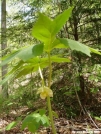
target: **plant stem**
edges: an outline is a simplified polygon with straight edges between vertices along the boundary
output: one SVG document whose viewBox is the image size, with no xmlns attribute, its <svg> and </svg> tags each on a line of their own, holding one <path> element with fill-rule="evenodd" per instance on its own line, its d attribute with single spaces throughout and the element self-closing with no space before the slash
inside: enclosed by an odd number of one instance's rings
<svg viewBox="0 0 101 134">
<path fill-rule="evenodd" d="M 53 116 L 51 104 L 50 97 L 48 95 L 47 99 L 48 107 L 50 120 L 51 121 L 51 125 L 53 134 L 56 134 L 56 131 L 53 119 Z M 50 53 L 48 53 L 49 65 L 49 74 L 48 85 L 49 89 L 51 85 L 51 78 L 52 72 L 52 68 L 50 56 Z"/>
<path fill-rule="evenodd" d="M 53 119 L 53 115 L 51 105 L 50 97 L 48 95 L 47 99 L 48 107 L 50 120 L 51 121 L 51 125 L 53 134 L 56 134 L 56 131 Z"/>
<path fill-rule="evenodd" d="M 48 53 L 49 66 L 49 74 L 48 85 L 49 89 L 51 85 L 51 81 L 52 71 L 52 67 L 51 62 L 50 53 Z"/>
</svg>

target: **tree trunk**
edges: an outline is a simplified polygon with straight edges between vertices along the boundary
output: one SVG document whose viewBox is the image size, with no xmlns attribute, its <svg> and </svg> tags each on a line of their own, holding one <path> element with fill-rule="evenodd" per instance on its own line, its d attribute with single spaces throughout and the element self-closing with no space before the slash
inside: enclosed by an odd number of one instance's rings
<svg viewBox="0 0 101 134">
<path fill-rule="evenodd" d="M 2 58 L 6 53 L 7 44 L 6 33 L 6 0 L 2 0 L 1 3 L 1 46 L 2 56 L 1 54 Z M 8 97 L 8 85 L 6 82 L 5 85 L 2 85 L 2 93 L 3 97 Z M 2 80 L 4 79 L 6 74 L 7 74 L 7 65 L 5 65 L 1 68 Z"/>
</svg>

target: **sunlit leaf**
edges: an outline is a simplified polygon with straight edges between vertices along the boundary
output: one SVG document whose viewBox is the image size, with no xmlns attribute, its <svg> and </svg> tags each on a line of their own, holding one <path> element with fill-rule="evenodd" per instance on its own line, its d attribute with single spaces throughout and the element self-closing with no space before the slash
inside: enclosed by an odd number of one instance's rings
<svg viewBox="0 0 101 134">
<path fill-rule="evenodd" d="M 41 13 L 40 12 L 39 17 L 37 21 L 34 25 L 32 31 L 32 35 L 36 38 L 45 43 L 49 40 L 50 40 L 51 36 L 51 32 L 52 32 L 54 28 L 53 25 L 53 21 L 43 14 Z"/>
<path fill-rule="evenodd" d="M 94 117 L 95 119 L 101 121 L 101 116 L 99 117 Z"/>
<path fill-rule="evenodd" d="M 55 18 L 54 21 L 56 24 L 55 28 L 54 29 L 53 34 L 56 35 L 64 25 L 69 18 L 71 14 L 73 7 L 71 7 L 69 8 Z"/>
<path fill-rule="evenodd" d="M 89 47 L 89 48 L 91 52 L 96 54 L 101 55 L 101 52 L 100 54 L 99 50 Z"/>
<path fill-rule="evenodd" d="M 61 43 L 63 43 L 71 48 L 71 50 L 74 50 L 79 51 L 89 56 L 92 56 L 90 55 L 90 51 L 89 47 L 77 41 L 69 39 L 63 38 L 64 39 L 59 39 Z"/>
<path fill-rule="evenodd" d="M 69 48 L 67 47 L 69 46 L 65 45 L 64 41 L 62 44 L 60 40 L 56 39 L 55 39 L 51 46 L 51 49 L 56 48 L 61 48 L 59 49 L 64 48 Z"/>
</svg>

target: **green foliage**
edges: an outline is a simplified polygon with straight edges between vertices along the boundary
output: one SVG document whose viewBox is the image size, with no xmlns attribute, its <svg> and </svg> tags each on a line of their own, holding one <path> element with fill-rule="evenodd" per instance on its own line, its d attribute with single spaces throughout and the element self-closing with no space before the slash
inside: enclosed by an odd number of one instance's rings
<svg viewBox="0 0 101 134">
<path fill-rule="evenodd" d="M 60 42 L 70 47 L 72 51 L 73 50 L 80 51 L 81 52 L 89 56 L 90 56 L 90 50 L 88 46 L 84 45 L 81 43 L 77 41 L 69 39 L 60 39 Z"/>
<path fill-rule="evenodd" d="M 49 67 L 49 82 L 48 80 L 49 85 L 48 85 L 50 90 L 51 77 L 52 73 L 51 67 L 52 69 L 51 63 L 61 63 L 66 62 L 66 63 L 70 62 L 69 58 L 66 57 L 66 58 L 61 55 L 51 55 L 52 50 L 58 48 L 70 48 L 71 50 L 75 50 L 83 53 L 87 55 L 88 56 L 90 56 L 90 52 L 93 52 L 101 55 L 101 53 L 98 51 L 94 49 L 87 47 L 89 46 L 83 45 L 83 44 L 73 40 L 64 38 L 57 38 L 56 35 L 64 25 L 69 18 L 71 14 L 73 8 L 71 7 L 59 15 L 53 20 L 41 13 L 39 13 L 39 17 L 32 29 L 32 35 L 37 39 L 41 41 L 42 43 L 34 45 L 31 45 L 24 48 L 19 49 L 16 51 L 7 56 L 0 65 L 1 66 L 13 61 L 16 57 L 17 59 L 17 63 L 13 68 L 7 75 L 7 77 L 0 83 L 3 84 L 7 81 L 13 76 L 17 79 L 28 74 L 30 74 L 39 70 L 39 68 L 43 69 L 44 68 Z M 29 131 L 34 132 L 36 132 L 39 128 L 41 125 L 46 126 L 46 127 L 50 125 L 49 122 L 48 118 L 45 114 L 45 111 L 43 110 L 42 110 L 37 113 L 33 113 L 27 116 L 22 123 L 22 129 L 28 127 Z M 50 100 L 49 96 L 47 97 L 48 103 L 48 107 L 50 114 L 50 118 L 52 125 L 52 127 L 54 126 L 53 123 L 51 106 L 50 105 Z M 16 123 L 14 122 L 8 126 L 8 129 L 12 128 Z M 53 130 L 55 128 L 52 128 L 52 129 L 54 134 L 55 134 L 55 130 Z M 47 55 L 43 56 L 43 55 L 47 52 Z M 43 78 L 42 81 L 44 81 L 45 80 Z M 44 82 L 42 83 L 44 87 Z"/>
<path fill-rule="evenodd" d="M 101 121 L 101 116 L 99 117 L 95 117 L 95 119 Z"/>
<path fill-rule="evenodd" d="M 35 56 L 40 56 L 43 52 L 44 45 L 43 44 L 40 44 L 33 46 L 32 51 Z"/>
<path fill-rule="evenodd" d="M 71 7 L 69 8 L 63 12 L 63 13 L 59 15 L 54 19 L 55 25 L 56 25 L 54 30 L 53 35 L 55 35 L 59 32 L 66 22 L 67 20 L 68 22 L 68 20 L 71 15 L 71 13 L 73 9 L 73 7 Z"/>
<path fill-rule="evenodd" d="M 6 130 L 10 130 L 16 126 L 17 124 L 17 122 L 15 121 L 11 122 L 6 128 Z"/>
<path fill-rule="evenodd" d="M 34 133 L 35 132 L 42 126 L 46 127 L 50 126 L 49 120 L 47 116 L 44 114 L 46 113 L 45 109 L 41 109 L 36 111 L 40 111 L 38 113 L 36 112 L 33 113 L 25 117 L 25 118 L 22 123 L 22 129 L 26 128 L 27 126 L 29 130 L 29 131 Z"/>
<path fill-rule="evenodd" d="M 51 49 L 51 44 L 54 40 L 56 35 L 66 22 L 69 18 L 72 10 L 74 8 L 70 8 L 68 9 L 61 14 L 57 16 L 54 20 L 49 19 L 48 17 L 41 13 L 40 12 L 39 17 L 36 23 L 33 28 L 32 33 L 33 36 L 41 41 L 45 43 L 45 50 L 47 51 L 51 51 L 52 47 Z"/>
</svg>

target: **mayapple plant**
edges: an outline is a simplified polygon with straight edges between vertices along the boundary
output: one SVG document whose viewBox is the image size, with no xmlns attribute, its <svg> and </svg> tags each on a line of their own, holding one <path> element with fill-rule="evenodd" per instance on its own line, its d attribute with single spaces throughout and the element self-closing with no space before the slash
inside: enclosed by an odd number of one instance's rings
<svg viewBox="0 0 101 134">
<path fill-rule="evenodd" d="M 62 13 L 58 15 L 55 19 L 51 19 L 46 16 L 42 13 L 39 13 L 39 15 L 38 19 L 34 25 L 32 31 L 32 36 L 39 40 L 41 43 L 35 45 L 31 45 L 13 52 L 5 57 L 0 65 L 1 66 L 3 66 L 11 62 L 16 58 L 18 58 L 17 63 L 12 69 L 13 70 L 9 71 L 4 80 L 2 80 L 0 84 L 3 84 L 8 81 L 12 78 L 18 79 L 19 77 L 24 76 L 30 73 L 35 72 L 39 70 L 40 78 L 41 76 L 42 86 L 37 90 L 37 94 L 39 94 L 41 99 L 47 99 L 47 102 L 49 114 L 49 119 L 45 114 L 46 111 L 43 109 L 37 111 L 29 115 L 23 120 L 22 125 L 22 129 L 25 129 L 23 128 L 28 127 L 29 131 L 33 132 L 33 133 L 37 131 L 41 125 L 45 126 L 49 126 L 51 124 L 53 134 L 56 134 L 56 130 L 54 125 L 52 108 L 51 107 L 51 101 L 50 97 L 53 97 L 54 94 L 51 88 L 52 74 L 52 63 L 57 63 L 70 62 L 70 59 L 66 57 L 67 58 L 62 57 L 62 55 L 51 55 L 52 50 L 57 48 L 60 49 L 64 48 L 65 49 L 69 49 L 79 51 L 89 56 L 91 56 L 90 53 L 93 52 L 101 55 L 101 53 L 98 51 L 85 45 L 80 43 L 81 42 L 76 41 L 66 38 L 60 38 L 56 36 L 57 34 L 61 29 L 69 18 L 72 12 L 73 7 L 70 7 L 70 8 L 66 10 Z M 45 85 L 45 81 L 42 73 L 42 69 L 48 67 L 49 71 L 48 83 L 49 84 Z M 9 129 L 13 127 L 14 125 L 14 123 L 13 123 L 8 126 Z M 42 55 L 44 52 L 46 56 L 44 57 L 42 57 Z M 49 122 L 50 119 L 50 124 Z"/>
</svg>

